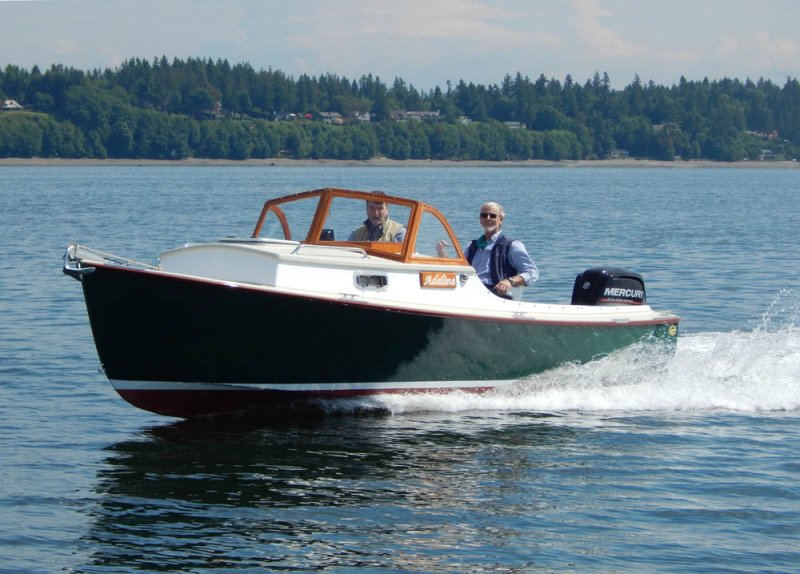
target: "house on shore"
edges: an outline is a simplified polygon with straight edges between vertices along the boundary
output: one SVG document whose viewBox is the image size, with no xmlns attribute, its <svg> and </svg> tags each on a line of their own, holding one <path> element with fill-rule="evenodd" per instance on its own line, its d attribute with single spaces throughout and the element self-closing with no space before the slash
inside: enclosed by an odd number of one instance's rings
<svg viewBox="0 0 800 574">
<path fill-rule="evenodd" d="M 0 109 L 4 111 L 17 111 L 25 109 L 25 106 L 20 105 L 18 102 L 12 99 L 3 100 L 2 105 Z"/>
<path fill-rule="evenodd" d="M 324 123 L 336 125 L 344 125 L 344 119 L 339 112 L 333 112 L 319 112 L 319 117 Z"/>
<path fill-rule="evenodd" d="M 440 115 L 439 111 L 416 111 L 396 110 L 391 112 L 391 119 L 398 121 L 437 121 L 440 119 Z"/>
</svg>

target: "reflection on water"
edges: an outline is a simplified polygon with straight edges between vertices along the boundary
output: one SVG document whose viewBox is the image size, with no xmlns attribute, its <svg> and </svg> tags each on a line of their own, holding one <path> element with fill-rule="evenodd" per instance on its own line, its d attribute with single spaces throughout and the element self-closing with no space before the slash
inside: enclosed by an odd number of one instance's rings
<svg viewBox="0 0 800 574">
<path fill-rule="evenodd" d="M 785 547 L 798 530 L 797 494 L 776 485 L 796 485 L 798 466 L 784 463 L 796 454 L 796 436 L 798 393 L 797 330 L 785 320 L 797 316 L 789 304 L 776 307 L 764 328 L 750 333 L 686 335 L 673 356 L 651 355 L 632 348 L 587 365 L 569 365 L 526 379 L 508 390 L 489 394 L 391 395 L 321 405 L 323 411 L 310 418 L 285 417 L 268 422 L 231 417 L 166 424 L 106 447 L 94 481 L 88 528 L 80 542 L 90 557 L 80 572 L 228 569 L 303 570 L 382 568 L 416 572 L 487 571 L 539 568 L 590 570 L 592 556 L 635 556 L 645 564 L 661 564 L 670 551 L 678 565 L 688 555 L 719 563 L 746 554 L 759 567 L 791 563 L 796 552 Z M 698 543 L 712 534 L 728 541 L 724 560 L 718 545 Z M 760 550 L 757 557 L 747 550 L 754 535 Z M 749 509 L 771 507 L 754 515 Z M 722 406 L 728 414 L 714 415 Z"/>
<path fill-rule="evenodd" d="M 503 515 L 515 516 L 521 504 L 530 516 L 537 487 L 529 478 L 537 463 L 535 450 L 564 450 L 574 432 L 531 415 L 519 415 L 511 427 L 507 414 L 502 427 L 491 416 L 469 417 L 420 414 L 400 419 L 382 416 L 330 416 L 301 421 L 281 421 L 265 427 L 239 423 L 185 422 L 151 429 L 143 440 L 124 441 L 111 446 L 96 482 L 99 501 L 84 541 L 92 550 L 92 560 L 84 571 L 113 566 L 136 570 L 188 570 L 211 568 L 323 569 L 327 567 L 400 567 L 420 571 L 459 569 L 458 561 L 442 549 L 461 548 L 458 559 L 473 566 L 499 564 L 491 555 L 512 550 L 503 541 L 514 536 L 515 525 L 506 524 Z M 480 524 L 490 524 L 493 531 L 489 544 Z M 487 513 L 496 515 L 489 521 L 474 518 Z M 502 483 L 509 490 L 498 492 L 495 485 Z M 497 445 L 489 454 L 486 444 Z"/>
</svg>

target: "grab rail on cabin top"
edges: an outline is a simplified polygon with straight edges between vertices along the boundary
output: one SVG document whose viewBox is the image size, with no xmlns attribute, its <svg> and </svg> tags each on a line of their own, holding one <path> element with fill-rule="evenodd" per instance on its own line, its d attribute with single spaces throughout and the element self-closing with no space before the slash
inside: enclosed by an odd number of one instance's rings
<svg viewBox="0 0 800 574">
<path fill-rule="evenodd" d="M 327 250 L 352 252 L 353 253 L 359 254 L 364 258 L 368 257 L 367 251 L 360 247 L 340 246 L 300 243 L 295 249 L 291 251 L 292 256 L 298 254 L 304 248 L 310 248 Z"/>
<path fill-rule="evenodd" d="M 272 238 L 250 237 L 241 238 L 235 237 L 227 237 L 223 238 L 219 238 L 217 241 L 221 243 L 263 244 L 295 245 L 299 245 L 301 242 L 294 240 L 288 240 Z"/>
</svg>

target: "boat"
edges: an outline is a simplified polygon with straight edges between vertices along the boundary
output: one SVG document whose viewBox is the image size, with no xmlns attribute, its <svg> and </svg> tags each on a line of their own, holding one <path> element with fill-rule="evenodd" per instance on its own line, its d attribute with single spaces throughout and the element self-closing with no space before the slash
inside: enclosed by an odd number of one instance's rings
<svg viewBox="0 0 800 574">
<path fill-rule="evenodd" d="M 315 402 L 388 393 L 486 392 L 515 384 L 521 379 L 567 363 L 585 363 L 639 342 L 675 348 L 680 318 L 670 312 L 653 310 L 647 302 L 644 282 L 639 274 L 616 267 L 595 267 L 577 274 L 571 300 L 562 304 L 523 301 L 518 291 L 504 299 L 486 289 L 466 259 L 451 225 L 438 209 L 421 201 L 374 192 L 323 188 L 266 200 L 251 236 L 194 243 L 163 251 L 151 265 L 75 243 L 68 244 L 62 272 L 80 281 L 102 370 L 117 393 L 136 407 L 163 415 L 185 418 L 226 413 L 301 408 Z M 385 201 L 391 219 L 405 227 L 402 241 L 357 241 L 351 232 L 364 221 L 365 201 Z"/>
</svg>

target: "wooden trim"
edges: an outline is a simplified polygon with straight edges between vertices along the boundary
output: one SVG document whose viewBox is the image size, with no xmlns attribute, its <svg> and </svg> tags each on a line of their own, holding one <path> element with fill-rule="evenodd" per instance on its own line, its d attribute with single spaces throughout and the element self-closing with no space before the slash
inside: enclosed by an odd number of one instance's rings
<svg viewBox="0 0 800 574">
<path fill-rule="evenodd" d="M 455 265 L 464 266 L 468 264 L 453 230 L 446 218 L 434 207 L 419 201 L 391 195 L 379 195 L 380 199 L 392 205 L 402 205 L 410 210 L 405 241 L 401 244 L 372 242 L 324 241 L 325 245 L 354 245 L 362 248 L 369 254 L 405 263 L 412 261 L 438 265 Z M 303 242 L 314 245 L 323 243 L 319 236 L 324 228 L 334 196 L 367 201 L 376 199 L 375 192 L 359 191 L 336 188 L 322 188 L 267 200 L 264 205 L 252 235 L 255 239 L 260 234 L 269 211 L 273 211 L 280 222 L 286 239 L 291 239 L 292 231 L 280 206 L 286 203 L 317 197 L 318 201 L 313 218 Z M 415 255 L 416 237 L 423 213 L 430 213 L 440 222 L 448 235 L 456 256 L 447 258 Z M 295 236 L 299 231 L 294 229 Z"/>
</svg>

